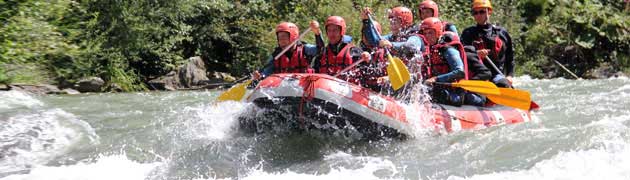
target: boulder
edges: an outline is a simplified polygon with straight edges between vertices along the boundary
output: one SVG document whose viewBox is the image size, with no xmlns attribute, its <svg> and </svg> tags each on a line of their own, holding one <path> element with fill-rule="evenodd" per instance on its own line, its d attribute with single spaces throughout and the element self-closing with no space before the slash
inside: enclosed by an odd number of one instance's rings
<svg viewBox="0 0 630 180">
<path fill-rule="evenodd" d="M 78 91 L 83 92 L 101 92 L 103 87 L 105 83 L 101 78 L 97 77 L 90 77 L 79 80 L 74 86 Z"/>
<path fill-rule="evenodd" d="M 199 57 L 192 57 L 187 60 L 189 61 L 177 70 L 178 75 L 181 85 L 185 88 L 191 88 L 195 86 L 201 85 L 201 82 L 205 82 L 209 80 L 207 76 L 206 75 L 206 71 L 205 64 L 201 58 Z"/>
<path fill-rule="evenodd" d="M 0 84 L 0 90 L 6 91 L 11 90 L 10 86 L 9 86 L 5 84 Z"/>
<path fill-rule="evenodd" d="M 589 70 L 585 75 L 586 78 L 593 79 L 604 79 L 609 78 L 614 76 L 619 73 L 609 64 L 607 63 L 602 63 L 597 68 Z"/>
<path fill-rule="evenodd" d="M 166 75 L 149 81 L 147 84 L 148 84 L 150 89 L 155 90 L 167 90 L 172 91 L 180 88 L 180 86 L 179 79 L 174 70 Z"/>
</svg>

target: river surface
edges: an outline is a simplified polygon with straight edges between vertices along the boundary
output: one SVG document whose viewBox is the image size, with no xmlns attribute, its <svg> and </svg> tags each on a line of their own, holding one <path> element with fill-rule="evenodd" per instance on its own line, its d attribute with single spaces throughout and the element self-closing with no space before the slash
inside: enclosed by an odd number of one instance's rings
<svg viewBox="0 0 630 180">
<path fill-rule="evenodd" d="M 237 117 L 251 104 L 234 102 L 214 103 L 219 91 L 190 91 L 36 96 L 14 91 L 0 91 L 0 179 L 66 180 L 221 179 L 477 179 L 589 179 L 630 179 L 630 80 L 626 78 L 598 80 L 568 80 L 562 79 L 540 80 L 521 77 L 516 79 L 518 88 L 529 90 L 541 109 L 533 114 L 539 119 L 535 122 L 499 126 L 447 134 L 426 132 L 409 139 L 385 139 L 372 141 L 307 133 L 269 133 L 254 135 L 239 131 Z"/>
</svg>

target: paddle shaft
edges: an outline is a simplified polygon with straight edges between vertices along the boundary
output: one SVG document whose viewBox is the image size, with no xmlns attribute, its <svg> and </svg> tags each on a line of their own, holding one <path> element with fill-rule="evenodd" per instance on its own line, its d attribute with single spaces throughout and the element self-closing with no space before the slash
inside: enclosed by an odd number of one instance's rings
<svg viewBox="0 0 630 180">
<path fill-rule="evenodd" d="M 363 59 L 358 60 L 360 61 L 355 62 L 342 70 L 335 74 L 334 77 L 337 77 L 343 73 L 344 73 L 349 70 L 353 68 L 364 61 Z"/>
<path fill-rule="evenodd" d="M 503 75 L 502 70 L 501 72 L 498 68 L 488 56 L 486 56 L 485 59 L 492 67 L 498 74 Z"/>
<path fill-rule="evenodd" d="M 519 106 L 516 108 L 528 110 L 531 109 L 536 109 L 540 106 L 534 102 L 530 100 L 529 105 L 530 106 Z M 485 59 L 492 67 L 494 70 L 498 72 L 498 74 L 503 75 L 503 74 L 493 62 L 487 55 L 485 58 Z M 495 98 L 499 98 L 500 97 L 492 96 L 487 96 L 489 99 L 494 100 L 499 100 Z M 509 104 L 509 106 L 514 107 L 515 107 L 514 104 Z M 500 89 L 502 89 L 501 87 Z M 526 107 L 528 108 L 525 108 Z"/>
</svg>

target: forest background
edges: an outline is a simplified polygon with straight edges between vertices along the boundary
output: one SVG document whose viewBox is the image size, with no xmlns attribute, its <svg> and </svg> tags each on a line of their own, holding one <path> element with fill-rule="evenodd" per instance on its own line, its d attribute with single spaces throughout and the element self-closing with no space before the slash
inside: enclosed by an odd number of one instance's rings
<svg viewBox="0 0 630 180">
<path fill-rule="evenodd" d="M 417 14 L 419 1 L 399 0 L 287 0 L 281 1 L 259 0 L 240 1 L 208 0 L 0 0 L 0 83 L 25 83 L 72 84 L 84 77 L 101 77 L 108 86 L 115 84 L 125 91 L 147 90 L 146 82 L 163 75 L 184 63 L 188 57 L 199 56 L 205 61 L 208 71 L 228 72 L 236 76 L 244 75 L 261 66 L 276 46 L 274 30 L 277 23 L 284 21 L 294 22 L 303 30 L 307 29 L 309 20 L 318 20 L 321 25 L 327 16 L 336 15 L 344 17 L 348 24 L 348 32 L 357 42 L 360 36 L 360 24 L 359 11 L 361 7 L 371 7 L 374 11 L 376 20 L 383 23 L 384 32 L 389 32 L 386 17 L 387 9 L 400 5 L 408 7 L 414 11 L 414 21 L 418 23 Z M 529 75 L 536 78 L 570 77 L 553 62 L 558 61 L 582 78 L 598 77 L 592 73 L 600 71 L 630 73 L 630 11 L 627 1 L 618 0 L 492 0 L 494 11 L 490 21 L 507 28 L 513 39 L 515 46 L 516 75 Z M 474 24 L 470 8 L 471 0 L 435 0 L 440 6 L 440 18 L 456 24 L 460 32 L 465 28 Z M 314 43 L 314 35 L 307 35 L 305 41 Z"/>
</svg>

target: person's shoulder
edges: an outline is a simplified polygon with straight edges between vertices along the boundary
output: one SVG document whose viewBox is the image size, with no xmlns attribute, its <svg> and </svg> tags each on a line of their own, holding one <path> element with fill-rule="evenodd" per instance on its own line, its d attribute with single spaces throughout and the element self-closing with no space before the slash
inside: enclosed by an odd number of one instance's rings
<svg viewBox="0 0 630 180">
<path fill-rule="evenodd" d="M 507 29 L 505 27 L 498 25 L 494 24 L 493 26 L 492 24 L 492 28 L 496 31 L 503 33 L 508 33 Z"/>
<path fill-rule="evenodd" d="M 462 32 L 464 32 L 462 33 L 476 31 L 477 30 L 477 26 L 475 25 L 471 26 L 466 27 Z"/>
<path fill-rule="evenodd" d="M 347 43 L 351 43 L 353 38 L 352 37 L 352 36 L 347 35 L 343 35 L 342 40 L 342 42 Z"/>
<path fill-rule="evenodd" d="M 466 37 L 474 34 L 475 34 L 476 31 L 478 31 L 476 26 L 470 26 L 466 28 L 462 31 L 461 36 L 463 38 L 468 38 Z"/>
</svg>

